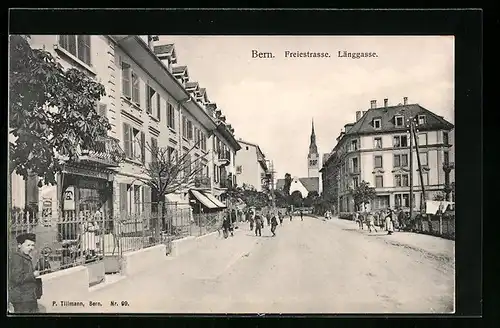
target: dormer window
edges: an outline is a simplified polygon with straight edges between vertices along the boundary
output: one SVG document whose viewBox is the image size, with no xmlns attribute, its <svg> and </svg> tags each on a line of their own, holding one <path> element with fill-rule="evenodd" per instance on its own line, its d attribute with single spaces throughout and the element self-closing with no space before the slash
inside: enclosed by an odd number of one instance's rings
<svg viewBox="0 0 500 328">
<path fill-rule="evenodd" d="M 403 127 L 404 125 L 404 117 L 402 116 L 396 116 L 395 119 L 395 126 L 398 127 Z"/>
<path fill-rule="evenodd" d="M 418 115 L 418 124 L 420 125 L 424 125 L 426 122 L 426 116 L 424 115 Z"/>
<path fill-rule="evenodd" d="M 376 129 L 381 129 L 381 119 L 379 118 L 375 118 L 377 119 L 373 119 L 373 127 Z"/>
</svg>

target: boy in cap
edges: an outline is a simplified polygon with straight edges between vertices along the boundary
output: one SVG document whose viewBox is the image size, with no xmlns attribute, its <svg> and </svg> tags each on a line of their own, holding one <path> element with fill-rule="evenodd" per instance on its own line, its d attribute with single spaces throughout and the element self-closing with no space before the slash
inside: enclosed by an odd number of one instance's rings
<svg viewBox="0 0 500 328">
<path fill-rule="evenodd" d="M 31 233 L 25 233 L 16 237 L 18 250 L 11 255 L 9 269 L 9 293 L 8 298 L 16 313 L 38 313 L 38 307 L 36 290 L 37 288 L 37 283 L 36 279 L 39 275 L 39 271 L 35 271 L 33 267 L 31 254 L 34 248 L 36 240 L 35 234 Z"/>
</svg>

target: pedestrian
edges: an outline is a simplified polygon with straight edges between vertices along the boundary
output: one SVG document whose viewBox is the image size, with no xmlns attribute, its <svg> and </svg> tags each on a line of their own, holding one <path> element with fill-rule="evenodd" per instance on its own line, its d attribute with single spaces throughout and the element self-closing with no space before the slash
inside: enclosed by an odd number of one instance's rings
<svg viewBox="0 0 500 328">
<path fill-rule="evenodd" d="M 230 218 L 228 214 L 227 213 L 224 217 L 222 224 L 223 233 L 224 239 L 228 238 L 229 233 L 231 225 Z"/>
<path fill-rule="evenodd" d="M 281 212 L 282 211 L 278 212 L 278 214 L 280 226 L 283 224 L 283 218 L 284 220 L 283 215 Z"/>
<path fill-rule="evenodd" d="M 15 313 L 38 313 L 39 309 L 37 300 L 42 296 L 42 290 L 41 279 L 39 278 L 40 272 L 33 267 L 31 254 L 35 246 L 36 240 L 36 235 L 32 233 L 25 233 L 16 237 L 17 245 L 17 251 L 11 254 L 10 260 L 9 271 L 8 300 Z"/>
<path fill-rule="evenodd" d="M 81 217 L 82 221 L 81 226 L 81 245 L 86 261 L 90 261 L 95 259 L 96 255 L 97 244 L 96 231 L 98 231 L 99 227 L 96 221 L 93 220 L 90 214 L 86 215 L 82 213 Z M 97 220 L 99 220 L 101 216 L 101 212 L 97 211 L 94 218 Z"/>
<path fill-rule="evenodd" d="M 256 214 L 255 219 L 255 235 L 257 236 L 261 236 L 261 231 L 264 223 L 262 218 L 260 214 Z"/>
<path fill-rule="evenodd" d="M 301 221 L 303 221 L 303 211 L 301 208 L 300 213 Z"/>
<path fill-rule="evenodd" d="M 233 209 L 230 214 L 230 218 L 231 222 L 230 229 L 231 236 L 234 236 L 234 231 L 236 224 L 237 218 L 235 209 Z"/>
<path fill-rule="evenodd" d="M 276 215 L 273 215 L 271 219 L 271 231 L 273 235 L 273 237 L 276 236 L 276 232 L 275 234 L 276 228 L 278 224 L 276 217 Z"/>
<path fill-rule="evenodd" d="M 293 215 L 292 210 L 289 211 L 290 223 L 292 221 Z"/>
<path fill-rule="evenodd" d="M 400 210 L 400 211 L 397 218 L 398 222 L 398 231 L 399 231 L 403 230 L 405 226 L 406 214 L 403 210 Z"/>
<path fill-rule="evenodd" d="M 378 232 L 375 225 L 375 218 L 372 212 L 368 212 L 367 217 L 367 221 L 368 227 L 370 234 L 372 231 L 372 229 L 376 231 L 374 232 Z"/>
<path fill-rule="evenodd" d="M 393 233 L 393 228 L 392 213 L 393 213 L 391 209 L 390 208 L 387 214 L 386 213 L 385 222 L 385 227 L 388 235 L 392 235 Z"/>
<path fill-rule="evenodd" d="M 270 226 L 271 222 L 271 216 L 272 216 L 270 211 L 269 210 L 266 214 L 267 227 L 268 226 Z"/>
<path fill-rule="evenodd" d="M 355 219 L 357 222 L 360 229 L 362 230 L 364 229 L 363 225 L 364 219 L 362 214 L 358 212 L 355 212 L 354 215 L 355 215 Z"/>
</svg>

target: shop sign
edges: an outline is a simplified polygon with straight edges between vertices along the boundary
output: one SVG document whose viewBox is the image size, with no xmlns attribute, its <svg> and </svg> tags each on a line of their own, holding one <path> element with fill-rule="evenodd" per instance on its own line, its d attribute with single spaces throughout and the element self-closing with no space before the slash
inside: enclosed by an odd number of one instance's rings
<svg viewBox="0 0 500 328">
<path fill-rule="evenodd" d="M 65 190 L 63 194 L 64 210 L 75 210 L 75 187 L 73 186 L 68 186 Z"/>
</svg>

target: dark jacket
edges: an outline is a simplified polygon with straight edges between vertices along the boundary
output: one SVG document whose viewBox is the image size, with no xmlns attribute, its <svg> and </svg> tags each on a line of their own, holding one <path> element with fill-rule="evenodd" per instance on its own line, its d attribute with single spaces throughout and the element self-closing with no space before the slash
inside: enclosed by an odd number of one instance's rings
<svg viewBox="0 0 500 328">
<path fill-rule="evenodd" d="M 278 224 L 276 217 L 277 216 L 273 216 L 271 219 L 271 225 L 273 226 L 277 226 Z"/>
<path fill-rule="evenodd" d="M 262 228 L 263 224 L 263 221 L 261 216 L 260 215 L 256 215 L 255 218 L 255 222 L 257 227 Z"/>
<path fill-rule="evenodd" d="M 28 302 L 37 301 L 35 290 L 36 290 L 36 279 L 34 275 L 34 271 L 31 256 L 23 254 L 19 252 L 14 252 L 10 258 L 9 273 L 9 302 L 15 303 L 16 302 Z"/>
</svg>

